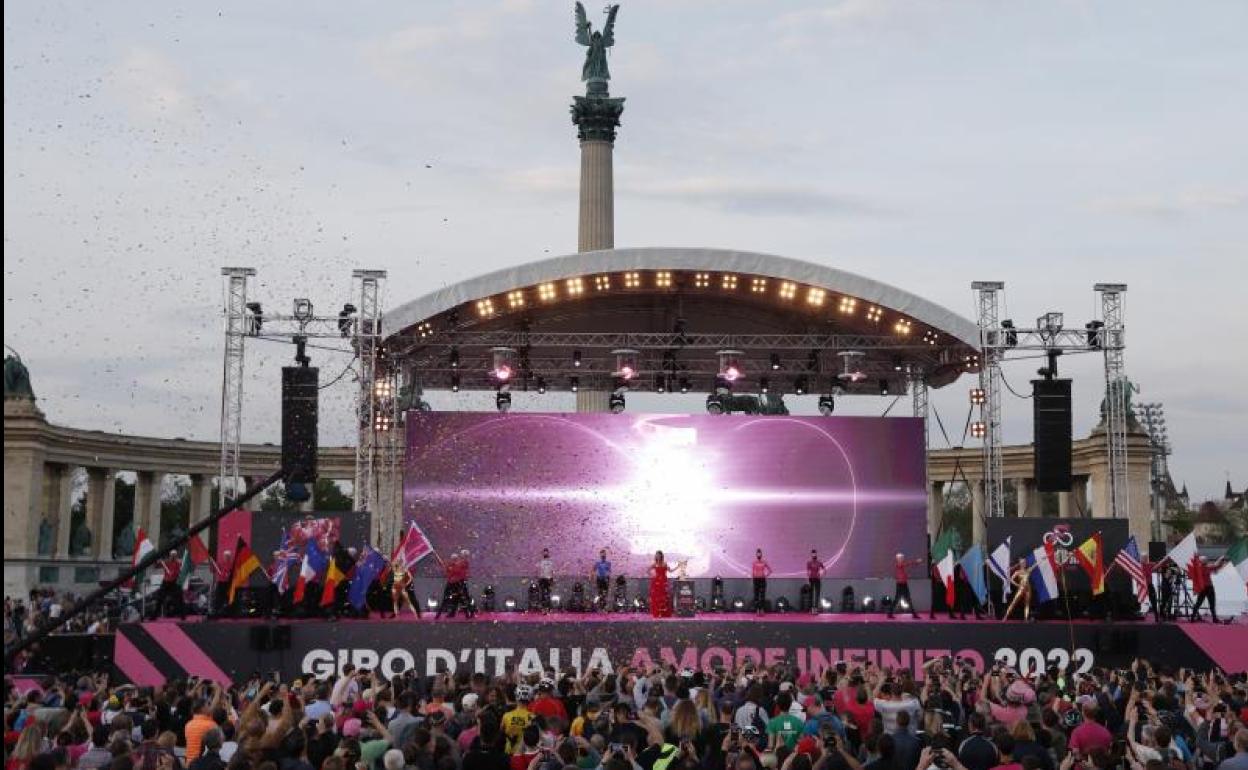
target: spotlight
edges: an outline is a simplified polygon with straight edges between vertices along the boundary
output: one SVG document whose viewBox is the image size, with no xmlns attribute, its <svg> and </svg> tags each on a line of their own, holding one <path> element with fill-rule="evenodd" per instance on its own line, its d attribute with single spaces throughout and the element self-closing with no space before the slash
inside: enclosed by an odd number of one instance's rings
<svg viewBox="0 0 1248 770">
<path fill-rule="evenodd" d="M 831 612 L 833 605 L 832 601 L 826 597 L 821 597 L 819 603 L 819 608 L 821 612 Z"/>
<path fill-rule="evenodd" d="M 504 606 L 507 612 L 512 612 L 516 611 L 518 603 L 516 599 L 511 596 L 507 596 L 504 601 Z"/>
<path fill-rule="evenodd" d="M 834 397 L 829 394 L 827 395 L 820 395 L 818 402 L 818 409 L 821 415 L 825 416 L 829 416 L 833 414 L 835 406 Z"/>
<path fill-rule="evenodd" d="M 759 378 L 759 390 L 761 394 L 768 394 L 770 391 L 769 378 L 765 377 Z"/>
<path fill-rule="evenodd" d="M 780 370 L 781 366 L 781 359 L 779 355 L 773 353 L 770 357 L 770 367 L 772 371 L 776 371 Z"/>
<path fill-rule="evenodd" d="M 430 595 L 426 600 L 426 605 L 429 609 L 436 610 L 439 605 L 439 599 Z"/>
<path fill-rule="evenodd" d="M 562 606 L 562 598 L 560 594 L 551 594 L 550 599 L 552 609 L 560 609 Z"/>
<path fill-rule="evenodd" d="M 846 613 L 853 613 L 856 609 L 856 605 L 854 587 L 851 585 L 845 587 L 842 591 L 842 595 L 841 612 Z"/>
<path fill-rule="evenodd" d="M 248 333 L 254 336 L 259 334 L 262 328 L 264 316 L 261 303 L 257 302 L 249 302 L 245 304 L 247 309 L 252 314 L 248 319 L 249 326 Z M 347 336 L 344 332 L 343 336 Z"/>
<path fill-rule="evenodd" d="M 509 347 L 496 347 L 492 349 L 492 367 L 490 373 L 492 377 L 501 383 L 506 383 L 511 379 L 515 371 L 513 361 L 515 350 Z"/>
<path fill-rule="evenodd" d="M 970 403 L 973 405 L 982 405 L 986 403 L 987 398 L 985 389 L 980 388 L 974 388 L 970 390 Z"/>
<path fill-rule="evenodd" d="M 582 353 L 579 351 L 574 351 L 572 357 L 572 364 L 574 368 L 580 368 L 582 365 Z"/>
<path fill-rule="evenodd" d="M 904 370 L 904 365 L 901 359 L 897 359 L 895 358 L 892 365 L 895 372 L 900 372 Z"/>
<path fill-rule="evenodd" d="M 897 608 L 902 611 L 911 611 L 911 604 L 907 599 L 903 598 L 897 602 Z"/>
<path fill-rule="evenodd" d="M 1036 327 L 1044 330 L 1051 336 L 1055 335 L 1062 330 L 1064 323 L 1064 314 L 1061 312 L 1054 312 L 1050 311 L 1037 318 Z"/>
<path fill-rule="evenodd" d="M 731 606 L 733 610 L 737 612 L 744 611 L 745 605 L 744 599 L 738 596 L 733 598 Z"/>
<path fill-rule="evenodd" d="M 613 414 L 618 414 L 624 412 L 626 407 L 625 396 L 619 392 L 613 392 L 609 397 L 609 411 Z"/>
<path fill-rule="evenodd" d="M 732 383 L 744 376 L 744 370 L 740 358 L 744 354 L 740 351 L 734 350 L 721 350 L 716 353 L 719 359 L 719 364 L 718 377 L 728 383 Z"/>
<path fill-rule="evenodd" d="M 873 612 L 875 607 L 874 599 L 868 595 L 863 598 L 861 605 L 861 611 L 865 613 Z"/>
<path fill-rule="evenodd" d="M 1102 346 L 1102 338 L 1104 323 L 1098 320 L 1094 320 L 1085 324 L 1085 329 L 1087 345 L 1094 349 L 1100 349 Z"/>
<path fill-rule="evenodd" d="M 983 421 L 974 421 L 971 426 L 971 436 L 977 439 L 981 439 L 985 438 L 987 434 L 986 425 Z"/>
<path fill-rule="evenodd" d="M 614 373 L 616 377 L 626 381 L 632 380 L 638 374 L 638 351 L 631 349 L 619 349 L 612 351 L 616 358 L 616 369 Z"/>
<path fill-rule="evenodd" d="M 496 610 L 495 597 L 495 588 L 491 585 L 486 585 L 483 590 L 482 595 L 482 611 L 487 612 L 492 612 Z"/>
<path fill-rule="evenodd" d="M 787 597 L 781 596 L 776 599 L 774 607 L 777 613 L 787 613 L 792 609 L 789 601 Z"/>
<path fill-rule="evenodd" d="M 338 315 L 338 329 L 343 339 L 350 336 L 353 323 L 351 317 L 358 310 L 352 303 L 345 303 Z"/>
<path fill-rule="evenodd" d="M 665 393 L 667 389 L 667 379 L 665 374 L 656 374 L 655 379 L 655 391 L 658 393 Z"/>
<path fill-rule="evenodd" d="M 451 376 L 451 391 L 457 393 L 460 389 L 460 375 L 455 374 Z"/>
<path fill-rule="evenodd" d="M 546 380 L 542 377 L 537 378 L 537 390 L 538 394 L 545 394 L 547 389 Z"/>
<path fill-rule="evenodd" d="M 723 398 L 720 394 L 712 394 L 707 397 L 705 407 L 708 414 L 715 415 L 720 415 L 724 414 L 726 410 Z"/>
<path fill-rule="evenodd" d="M 569 388 L 571 392 L 575 393 L 579 391 L 579 377 L 569 377 Z"/>
<path fill-rule="evenodd" d="M 1000 324 L 1001 329 L 1005 331 L 1004 338 L 1004 344 L 1008 347 L 1015 347 L 1018 343 L 1018 334 L 1014 322 L 1010 319 L 1003 319 Z"/>
<path fill-rule="evenodd" d="M 690 383 L 688 379 L 682 377 L 679 382 L 679 389 L 682 394 L 687 394 L 690 389 Z"/>
<path fill-rule="evenodd" d="M 806 376 L 798 376 L 794 382 L 794 391 L 796 395 L 806 395 L 808 388 L 808 382 Z"/>
<path fill-rule="evenodd" d="M 891 596 L 883 596 L 880 601 L 880 611 L 884 613 L 891 613 L 894 609 L 893 604 L 893 600 Z"/>
<path fill-rule="evenodd" d="M 500 390 L 496 395 L 496 409 L 501 413 L 505 413 L 509 411 L 512 404 L 512 400 L 510 392 L 505 390 Z"/>
<path fill-rule="evenodd" d="M 314 314 L 313 305 L 310 299 L 302 298 L 296 298 L 293 304 L 293 315 L 298 321 L 306 323 L 311 320 Z"/>
<path fill-rule="evenodd" d="M 705 597 L 699 596 L 695 598 L 695 612 L 704 613 L 708 611 L 708 605 Z"/>
<path fill-rule="evenodd" d="M 881 396 L 885 396 L 889 395 L 889 385 L 887 379 L 879 379 L 879 392 Z"/>
</svg>

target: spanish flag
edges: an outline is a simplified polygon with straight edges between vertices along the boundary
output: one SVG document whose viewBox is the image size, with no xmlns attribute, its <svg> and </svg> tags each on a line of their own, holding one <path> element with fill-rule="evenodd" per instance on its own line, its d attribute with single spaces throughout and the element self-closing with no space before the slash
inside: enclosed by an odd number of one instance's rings
<svg viewBox="0 0 1248 770">
<path fill-rule="evenodd" d="M 334 602 L 338 584 L 344 579 L 345 575 L 340 565 L 336 552 L 329 560 L 329 564 L 326 572 L 324 584 L 321 597 L 320 606 L 325 607 L 331 606 Z"/>
<path fill-rule="evenodd" d="M 236 547 L 234 561 L 231 571 L 228 593 L 228 603 L 233 603 L 238 588 L 246 585 L 251 574 L 262 567 L 260 562 L 243 538 L 239 536 Z"/>
<path fill-rule="evenodd" d="M 1077 548 L 1075 555 L 1081 566 L 1089 576 L 1093 595 L 1099 595 L 1105 591 L 1105 583 L 1104 552 L 1101 532 L 1096 532 Z"/>
</svg>

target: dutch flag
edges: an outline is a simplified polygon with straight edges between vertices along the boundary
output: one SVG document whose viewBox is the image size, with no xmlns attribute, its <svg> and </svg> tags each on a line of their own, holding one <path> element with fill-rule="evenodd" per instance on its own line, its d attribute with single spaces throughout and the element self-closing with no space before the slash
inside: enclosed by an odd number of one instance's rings
<svg viewBox="0 0 1248 770">
<path fill-rule="evenodd" d="M 1050 601 L 1058 597 L 1060 592 L 1058 586 L 1057 569 L 1051 544 L 1046 544 L 1033 550 L 1027 557 L 1031 583 L 1038 603 Z"/>
</svg>

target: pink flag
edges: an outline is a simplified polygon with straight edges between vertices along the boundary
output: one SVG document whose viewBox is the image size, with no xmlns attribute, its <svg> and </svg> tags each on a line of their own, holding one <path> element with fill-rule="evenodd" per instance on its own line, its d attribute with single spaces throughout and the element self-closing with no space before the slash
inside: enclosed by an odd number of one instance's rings
<svg viewBox="0 0 1248 770">
<path fill-rule="evenodd" d="M 406 569 L 410 569 L 420 560 L 434 551 L 431 543 L 423 531 L 418 527 L 416 523 L 412 522 L 404 536 L 395 549 L 390 560 L 392 564 L 400 565 Z"/>
</svg>

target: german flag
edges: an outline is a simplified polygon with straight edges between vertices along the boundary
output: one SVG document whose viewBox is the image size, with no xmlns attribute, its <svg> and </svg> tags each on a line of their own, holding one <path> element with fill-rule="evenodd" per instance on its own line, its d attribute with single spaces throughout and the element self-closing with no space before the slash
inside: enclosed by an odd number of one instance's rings
<svg viewBox="0 0 1248 770">
<path fill-rule="evenodd" d="M 261 568 L 260 561 L 240 535 L 237 541 L 234 560 L 231 570 L 228 593 L 228 603 L 233 603 L 237 589 L 246 585 L 252 573 Z"/>
</svg>

